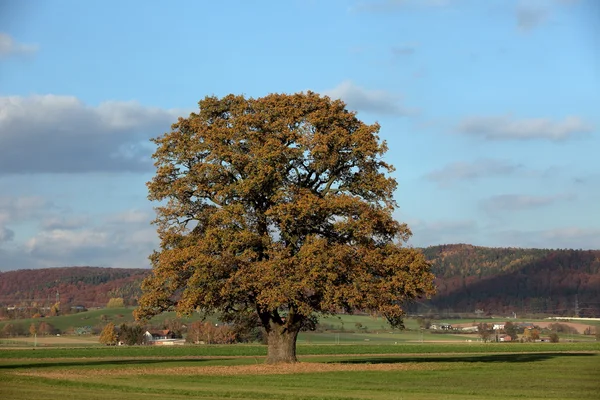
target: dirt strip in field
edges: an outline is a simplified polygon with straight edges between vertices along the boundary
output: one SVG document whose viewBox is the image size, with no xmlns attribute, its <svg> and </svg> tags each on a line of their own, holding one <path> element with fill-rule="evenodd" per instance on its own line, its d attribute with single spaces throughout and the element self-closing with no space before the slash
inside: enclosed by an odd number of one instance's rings
<svg viewBox="0 0 600 400">
<path fill-rule="evenodd" d="M 41 370 L 32 370 L 25 372 L 16 372 L 17 375 L 42 377 L 47 378 L 76 380 L 84 378 L 116 376 L 147 375 L 160 375 L 164 376 L 177 375 L 209 375 L 216 376 L 239 375 L 276 375 L 310 373 L 338 372 L 343 371 L 400 371 L 441 369 L 439 365 L 424 363 L 388 363 L 374 364 L 306 363 L 302 362 L 288 365 L 268 365 L 264 364 L 231 366 L 181 367 L 170 367 L 162 368 L 140 367 L 121 369 L 91 369 L 79 370 L 67 369 L 47 371 Z"/>
<path fill-rule="evenodd" d="M 547 351 L 515 352 L 502 351 L 474 352 L 454 352 L 450 353 L 446 352 L 400 353 L 367 353 L 345 354 L 312 354 L 300 355 L 297 357 L 301 359 L 322 358 L 376 358 L 399 357 L 436 357 L 445 356 L 450 358 L 456 356 L 470 356 L 475 357 L 480 356 L 532 354 L 540 355 L 547 354 L 566 353 L 589 354 L 600 354 L 599 350 L 551 350 L 551 347 Z M 30 362 L 34 361 L 38 363 L 72 362 L 79 361 L 85 362 L 104 361 L 166 361 L 205 360 L 249 359 L 255 359 L 262 363 L 266 356 L 224 356 L 192 355 L 190 356 L 133 356 L 111 357 L 53 357 L 34 359 L 36 358 L 12 358 L 0 359 L 0 365 L 3 365 L 3 361 L 8 361 L 9 363 Z"/>
</svg>

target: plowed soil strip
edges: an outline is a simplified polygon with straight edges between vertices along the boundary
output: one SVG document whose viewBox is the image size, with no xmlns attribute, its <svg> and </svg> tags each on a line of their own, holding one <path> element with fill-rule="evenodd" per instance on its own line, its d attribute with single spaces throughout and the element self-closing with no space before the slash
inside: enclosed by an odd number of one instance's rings
<svg viewBox="0 0 600 400">
<path fill-rule="evenodd" d="M 552 354 L 560 353 L 569 354 L 599 354 L 600 351 L 594 350 L 559 350 L 555 351 L 549 350 L 548 351 L 516 352 L 501 351 L 473 352 L 434 352 L 412 353 L 366 353 L 346 354 L 342 353 L 336 354 L 311 354 L 299 355 L 298 357 L 302 359 L 319 358 L 378 358 L 392 357 L 434 357 L 445 356 L 449 357 L 462 356 L 470 356 L 474 357 L 481 356 L 501 355 Z M 187 360 L 219 360 L 250 359 L 263 360 L 267 357 L 263 355 L 257 356 L 223 356 L 194 355 L 190 356 L 131 356 L 99 357 L 53 357 L 34 359 L 36 358 L 14 358 L 0 359 L 0 366 L 4 360 L 11 363 L 26 362 L 50 363 L 61 362 L 86 361 L 92 362 L 95 361 L 151 361 L 162 360 L 167 361 L 178 360 L 182 361 Z"/>
<path fill-rule="evenodd" d="M 180 367 L 152 368 L 146 367 L 119 369 L 87 369 L 83 371 L 66 370 L 38 371 L 32 370 L 25 372 L 17 372 L 18 375 L 43 377 L 47 378 L 76 380 L 84 378 L 97 377 L 143 375 L 160 375 L 164 376 L 181 375 L 219 375 L 223 376 L 232 375 L 273 375 L 351 371 L 399 371 L 439 369 L 443 366 L 433 364 L 421 363 L 393 363 L 371 364 L 341 364 L 335 363 L 331 364 L 317 363 L 298 363 L 286 365 L 267 365 L 263 364 L 257 365 L 191 367 Z"/>
</svg>

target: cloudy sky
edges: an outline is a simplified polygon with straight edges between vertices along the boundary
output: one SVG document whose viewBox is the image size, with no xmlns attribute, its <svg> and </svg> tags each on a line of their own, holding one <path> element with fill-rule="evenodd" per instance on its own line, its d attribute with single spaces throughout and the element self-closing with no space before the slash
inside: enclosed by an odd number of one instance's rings
<svg viewBox="0 0 600 400">
<path fill-rule="evenodd" d="M 396 167 L 398 219 L 409 223 L 414 233 L 411 244 L 417 246 L 463 242 L 477 245 L 558 248 L 600 248 L 600 2 L 596 0 L 297 0 L 158 1 L 0 0 L 0 270 L 78 265 L 147 267 L 147 257 L 157 244 L 145 184 L 153 175 L 150 138 L 162 134 L 177 117 L 191 112 L 203 96 L 234 93 L 257 97 L 274 92 L 315 91 L 344 100 L 365 122 L 382 124 L 381 137 L 389 143 L 388 161 Z"/>
</svg>

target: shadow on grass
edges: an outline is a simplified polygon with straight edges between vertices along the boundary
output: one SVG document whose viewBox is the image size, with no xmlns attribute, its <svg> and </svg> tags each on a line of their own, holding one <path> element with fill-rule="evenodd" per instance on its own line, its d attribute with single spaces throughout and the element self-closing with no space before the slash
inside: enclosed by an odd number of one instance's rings
<svg viewBox="0 0 600 400">
<path fill-rule="evenodd" d="M 69 361 L 61 362 L 61 361 L 30 363 L 19 363 L 7 365 L 0 365 L 0 370 L 22 369 L 39 368 L 68 367 L 83 367 L 106 366 L 118 367 L 121 366 L 134 365 L 145 366 L 153 364 L 161 364 L 167 366 L 171 364 L 181 365 L 184 361 L 187 364 L 203 363 L 209 361 L 216 361 L 231 360 L 231 358 L 190 359 L 188 358 L 182 358 L 180 359 L 170 359 L 166 360 L 162 359 L 124 360 L 93 360 Z"/>
<path fill-rule="evenodd" d="M 507 363 L 522 363 L 542 361 L 560 357 L 583 357 L 594 356 L 597 354 L 585 353 L 522 353 L 518 354 L 473 355 L 431 356 L 423 356 L 413 357 L 409 356 L 389 357 L 373 357 L 347 360 L 333 361 L 327 363 L 356 364 L 371 364 L 394 363 L 421 363 L 442 362 L 446 363 L 459 362 L 482 363 L 493 363 L 498 362 Z"/>
</svg>

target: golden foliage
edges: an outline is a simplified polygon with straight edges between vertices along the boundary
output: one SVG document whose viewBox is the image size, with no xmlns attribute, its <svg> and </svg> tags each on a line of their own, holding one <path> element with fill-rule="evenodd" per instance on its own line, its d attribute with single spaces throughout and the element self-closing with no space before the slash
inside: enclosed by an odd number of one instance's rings
<svg viewBox="0 0 600 400">
<path fill-rule="evenodd" d="M 106 308 L 122 308 L 125 306 L 124 301 L 124 299 L 120 297 L 119 298 L 115 298 L 113 297 L 112 299 L 111 297 L 107 303 Z"/>
<path fill-rule="evenodd" d="M 102 331 L 99 338 L 99 342 L 102 344 L 109 345 L 116 345 L 118 340 L 118 336 L 114 323 L 111 322 L 106 325 L 105 326 Z"/>
<path fill-rule="evenodd" d="M 296 333 L 311 314 L 362 309 L 380 312 L 396 324 L 402 319 L 402 302 L 433 293 L 434 289 L 430 265 L 418 250 L 401 246 L 411 235 L 409 228 L 393 219 L 395 180 L 388 175 L 394 168 L 381 159 L 388 148 L 378 138 L 379 124 L 367 125 L 357 119 L 355 113 L 347 111 L 343 102 L 309 92 L 291 95 L 275 94 L 256 99 L 230 95 L 223 98 L 207 97 L 199 103 L 199 111 L 174 123 L 171 132 L 154 139 L 157 149 L 154 154 L 156 175 L 148 184 L 150 200 L 158 202 L 156 223 L 161 241 L 161 249 L 150 256 L 154 272 L 144 281 L 136 317 L 142 319 L 170 309 L 188 314 L 199 308 L 205 311 L 219 311 L 232 317 L 238 312 L 256 311 L 267 331 L 280 328 Z"/>
</svg>

